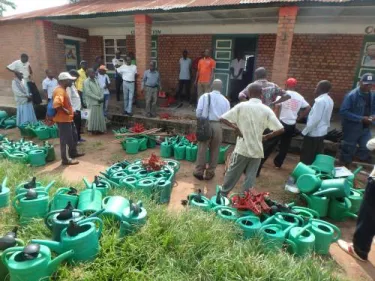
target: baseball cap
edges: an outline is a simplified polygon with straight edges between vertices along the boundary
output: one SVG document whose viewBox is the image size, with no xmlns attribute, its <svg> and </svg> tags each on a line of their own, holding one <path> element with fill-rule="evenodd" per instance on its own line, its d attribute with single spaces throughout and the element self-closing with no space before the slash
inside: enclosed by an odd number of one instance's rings
<svg viewBox="0 0 375 281">
<path fill-rule="evenodd" d="M 76 78 L 71 75 L 67 72 L 63 72 L 59 74 L 58 79 L 59 80 L 76 80 Z"/>
<path fill-rule="evenodd" d="M 368 84 L 375 84 L 375 75 L 374 75 L 371 73 L 367 73 L 363 75 L 360 80 L 363 84 L 367 85 Z"/>
<path fill-rule="evenodd" d="M 101 65 L 99 68 L 99 70 L 103 70 L 107 71 L 108 70 L 105 65 Z"/>
<path fill-rule="evenodd" d="M 80 65 L 88 62 L 84 60 L 83 59 L 80 63 Z"/>
<path fill-rule="evenodd" d="M 291 87 L 295 87 L 297 84 L 297 80 L 294 78 L 289 78 L 288 80 L 287 78 L 286 85 L 286 86 Z"/>
</svg>

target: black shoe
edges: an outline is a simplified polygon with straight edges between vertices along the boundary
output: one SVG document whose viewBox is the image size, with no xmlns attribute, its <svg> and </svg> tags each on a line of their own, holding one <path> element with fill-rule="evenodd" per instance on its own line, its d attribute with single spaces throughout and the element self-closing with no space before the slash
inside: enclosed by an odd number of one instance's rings
<svg viewBox="0 0 375 281">
<path fill-rule="evenodd" d="M 128 116 L 132 117 L 133 115 L 133 113 L 127 113 Z"/>
<path fill-rule="evenodd" d="M 84 153 L 78 153 L 76 154 L 71 156 L 71 158 L 77 158 L 82 157 L 86 154 Z"/>
<path fill-rule="evenodd" d="M 194 172 L 193 176 L 197 179 L 201 181 L 205 180 L 204 179 L 203 175 L 195 174 Z"/>
</svg>

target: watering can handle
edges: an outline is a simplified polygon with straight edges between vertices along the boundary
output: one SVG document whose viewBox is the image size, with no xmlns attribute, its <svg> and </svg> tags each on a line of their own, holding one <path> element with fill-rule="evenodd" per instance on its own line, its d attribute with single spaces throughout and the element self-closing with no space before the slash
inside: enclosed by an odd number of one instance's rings
<svg viewBox="0 0 375 281">
<path fill-rule="evenodd" d="M 12 201 L 12 204 L 15 209 L 16 209 L 17 213 L 19 213 L 20 209 L 19 204 L 15 203 L 18 201 L 24 196 L 24 194 L 20 194 L 16 196 L 15 196 Z"/>
<path fill-rule="evenodd" d="M 52 224 L 49 219 L 50 219 L 51 216 L 54 215 L 58 213 L 60 213 L 61 210 L 57 210 L 53 211 L 47 214 L 47 215 L 44 220 L 46 226 L 51 230 L 52 230 Z"/>
<path fill-rule="evenodd" d="M 352 172 L 355 177 L 361 170 L 362 170 L 363 166 L 360 166 Z"/>
<path fill-rule="evenodd" d="M 309 166 L 309 167 L 314 170 L 315 170 L 317 174 L 321 174 L 321 171 L 319 167 L 312 165 Z"/>
<path fill-rule="evenodd" d="M 17 238 L 15 239 L 18 246 L 24 246 L 25 244 L 23 240 Z"/>
<path fill-rule="evenodd" d="M 292 252 L 293 254 L 297 252 L 297 247 L 295 243 L 289 239 L 285 239 L 285 243 L 289 245 L 288 249 L 291 248 L 292 250 L 291 254 Z"/>
<path fill-rule="evenodd" d="M 49 268 L 53 268 L 49 270 L 52 271 L 50 272 L 55 271 L 55 270 L 61 262 L 73 256 L 74 255 L 74 251 L 73 250 L 69 250 L 69 251 L 63 253 L 58 256 L 54 259 L 49 262 L 48 267 Z"/>
<path fill-rule="evenodd" d="M 5 187 L 7 183 L 7 179 L 9 178 L 5 177 L 2 183 L 2 187 Z"/>
<path fill-rule="evenodd" d="M 348 200 L 350 199 L 346 197 L 345 196 L 344 201 L 346 208 L 350 209 L 352 205 L 350 200 Z"/>
<path fill-rule="evenodd" d="M 15 252 L 20 251 L 22 252 L 24 249 L 24 247 L 19 246 L 17 247 L 12 247 L 7 249 L 2 252 L 2 254 L 1 259 L 3 264 L 6 265 L 8 264 L 9 258 L 7 256 Z"/>
<path fill-rule="evenodd" d="M 93 213 L 89 216 L 86 218 L 90 218 L 97 217 L 103 213 L 105 209 L 103 207 L 102 209 Z"/>
<path fill-rule="evenodd" d="M 297 234 L 294 236 L 297 238 L 306 230 L 309 228 L 310 228 L 310 224 L 306 224 L 303 228 L 301 228 Z"/>
<path fill-rule="evenodd" d="M 106 206 L 108 202 L 108 200 L 109 200 L 111 196 L 109 196 L 105 197 L 102 201 L 102 204 L 103 208 L 106 208 Z"/>
<path fill-rule="evenodd" d="M 300 195 L 304 200 L 305 198 L 305 200 L 310 206 L 311 202 L 311 198 L 307 195 L 303 193 L 300 193 Z"/>
<path fill-rule="evenodd" d="M 103 222 L 100 218 L 94 217 L 89 217 L 91 218 L 87 218 L 78 222 L 79 225 L 81 225 L 88 222 L 97 222 L 99 223 L 99 227 L 98 227 L 96 232 L 97 232 L 98 237 L 100 237 L 102 232 L 103 226 Z"/>
<path fill-rule="evenodd" d="M 356 191 L 362 194 L 363 196 L 364 194 L 366 189 L 353 189 Z"/>
<path fill-rule="evenodd" d="M 329 194 L 329 193 L 337 191 L 337 188 L 327 188 L 327 189 L 319 191 L 316 192 L 311 195 L 316 196 L 317 196 Z"/>
</svg>

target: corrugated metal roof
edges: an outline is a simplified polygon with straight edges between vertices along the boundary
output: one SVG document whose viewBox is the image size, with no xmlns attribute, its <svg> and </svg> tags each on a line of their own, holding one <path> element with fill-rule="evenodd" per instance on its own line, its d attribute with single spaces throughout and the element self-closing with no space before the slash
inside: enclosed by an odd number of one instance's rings
<svg viewBox="0 0 375 281">
<path fill-rule="evenodd" d="M 292 4 L 321 3 L 319 4 L 359 2 L 363 0 L 104 0 L 82 0 L 81 2 L 74 4 L 70 4 L 16 15 L 2 18 L 1 17 L 0 21 L 23 19 L 42 18 L 75 17 L 93 16 L 101 14 L 122 13 L 150 12 L 171 11 L 175 11 L 187 9 L 191 9 L 223 7 L 228 6 L 280 4 Z"/>
</svg>

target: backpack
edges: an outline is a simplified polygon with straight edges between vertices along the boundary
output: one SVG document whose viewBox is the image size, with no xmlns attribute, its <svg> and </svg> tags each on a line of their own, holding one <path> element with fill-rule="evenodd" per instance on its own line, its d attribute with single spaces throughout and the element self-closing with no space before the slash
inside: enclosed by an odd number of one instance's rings
<svg viewBox="0 0 375 281">
<path fill-rule="evenodd" d="M 209 140 L 212 136 L 212 132 L 209 119 L 210 103 L 210 94 L 208 94 L 208 104 L 207 117 L 203 117 L 203 112 L 201 117 L 197 118 L 197 127 L 196 132 L 197 140 L 200 141 L 205 141 Z"/>
<path fill-rule="evenodd" d="M 53 108 L 53 99 L 52 99 L 48 102 L 47 109 L 47 117 L 51 117 L 51 118 L 55 116 L 56 114 L 57 113 L 55 108 Z"/>
</svg>

